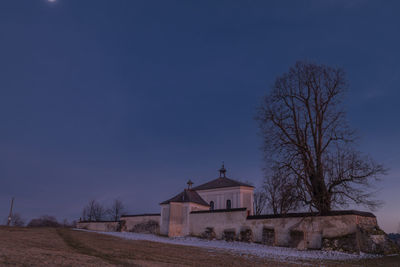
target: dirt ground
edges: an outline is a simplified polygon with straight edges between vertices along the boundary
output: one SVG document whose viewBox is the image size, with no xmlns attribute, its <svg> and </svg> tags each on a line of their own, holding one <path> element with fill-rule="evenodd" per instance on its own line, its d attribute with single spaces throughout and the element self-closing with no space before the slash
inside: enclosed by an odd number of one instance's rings
<svg viewBox="0 0 400 267">
<path fill-rule="evenodd" d="M 282 262 L 243 255 L 232 254 L 222 250 L 208 249 L 151 242 L 126 240 L 104 235 L 61 228 L 26 228 L 0 227 L 0 265 L 25 266 L 284 266 L 299 266 L 303 265 L 316 266 L 400 266 L 400 257 L 396 256 L 364 261 L 339 262 L 329 261 L 302 261 Z"/>
</svg>

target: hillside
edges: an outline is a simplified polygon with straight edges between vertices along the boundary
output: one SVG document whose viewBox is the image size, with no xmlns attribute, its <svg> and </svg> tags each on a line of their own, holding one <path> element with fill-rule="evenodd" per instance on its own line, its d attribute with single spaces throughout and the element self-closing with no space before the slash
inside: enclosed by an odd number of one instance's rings
<svg viewBox="0 0 400 267">
<path fill-rule="evenodd" d="M 145 241 L 127 240 L 111 236 L 62 228 L 14 228 L 0 227 L 0 265 L 6 265 L 21 266 L 25 265 L 42 266 L 95 266 L 203 266 L 298 266 L 304 264 L 310 265 L 339 266 L 400 266 L 400 256 L 358 261 L 323 261 L 319 260 L 311 261 L 292 261 L 261 258 L 249 255 L 238 255 L 230 253 L 226 250 L 194 247 Z"/>
</svg>

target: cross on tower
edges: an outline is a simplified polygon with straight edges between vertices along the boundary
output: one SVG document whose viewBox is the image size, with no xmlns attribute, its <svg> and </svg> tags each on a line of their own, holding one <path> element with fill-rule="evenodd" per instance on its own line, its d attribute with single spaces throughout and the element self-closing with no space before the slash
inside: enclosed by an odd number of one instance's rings
<svg viewBox="0 0 400 267">
<path fill-rule="evenodd" d="M 189 179 L 188 183 L 187 181 L 188 189 L 191 189 L 193 184 L 193 182 Z"/>
<path fill-rule="evenodd" d="M 224 177 L 225 179 L 226 175 L 226 170 L 224 166 L 224 162 L 223 161 L 221 169 L 219 170 L 220 174 L 220 178 Z"/>
</svg>

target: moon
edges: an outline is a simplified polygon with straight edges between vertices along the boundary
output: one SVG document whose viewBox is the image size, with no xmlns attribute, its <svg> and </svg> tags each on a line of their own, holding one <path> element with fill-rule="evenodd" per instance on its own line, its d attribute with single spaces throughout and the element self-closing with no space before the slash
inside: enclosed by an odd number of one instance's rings
<svg viewBox="0 0 400 267">
<path fill-rule="evenodd" d="M 52 3 L 56 2 L 56 0 L 48 0 L 48 2 Z"/>
</svg>

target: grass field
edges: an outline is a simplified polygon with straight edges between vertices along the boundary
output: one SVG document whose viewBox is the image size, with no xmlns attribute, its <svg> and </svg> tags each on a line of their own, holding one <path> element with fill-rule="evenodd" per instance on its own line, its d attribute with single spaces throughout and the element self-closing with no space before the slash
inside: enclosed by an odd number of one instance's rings
<svg viewBox="0 0 400 267">
<path fill-rule="evenodd" d="M 285 266 L 299 266 L 303 265 L 316 266 L 400 266 L 400 256 L 394 256 L 370 260 L 341 262 L 329 261 L 309 261 L 279 262 L 268 259 L 232 254 L 227 251 L 175 245 L 143 241 L 126 240 L 90 232 L 75 231 L 70 229 L 60 228 L 16 228 L 0 227 L 0 265 L 25 266 Z"/>
</svg>

